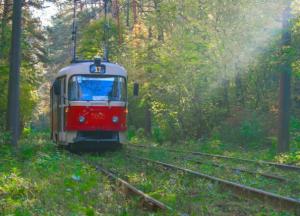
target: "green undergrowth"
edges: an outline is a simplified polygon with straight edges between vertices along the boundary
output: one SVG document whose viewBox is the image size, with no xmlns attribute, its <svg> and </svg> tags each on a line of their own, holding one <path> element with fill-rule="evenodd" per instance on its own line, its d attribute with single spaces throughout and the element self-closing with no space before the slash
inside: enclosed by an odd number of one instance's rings
<svg viewBox="0 0 300 216">
<path fill-rule="evenodd" d="M 145 214 L 139 207 L 139 200 L 135 199 L 129 199 L 122 193 L 115 189 L 113 184 L 104 176 L 97 172 L 92 168 L 66 152 L 59 151 L 49 140 L 49 133 L 35 133 L 29 135 L 21 140 L 19 152 L 15 155 L 7 145 L 0 144 L 0 215 L 15 215 L 20 216 L 43 215 L 73 215 L 86 215 L 90 216 L 95 215 L 138 215 Z"/>
</svg>

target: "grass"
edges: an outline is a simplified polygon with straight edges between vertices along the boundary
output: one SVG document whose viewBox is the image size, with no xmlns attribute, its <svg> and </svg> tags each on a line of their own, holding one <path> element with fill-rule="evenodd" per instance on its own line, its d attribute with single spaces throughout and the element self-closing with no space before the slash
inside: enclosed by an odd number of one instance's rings
<svg viewBox="0 0 300 216">
<path fill-rule="evenodd" d="M 16 156 L 12 154 L 10 149 L 5 145 L 0 145 L 0 215 L 18 215 L 22 216 L 37 215 L 112 215 L 140 215 L 145 213 L 141 208 L 137 208 L 140 201 L 126 198 L 123 193 L 118 192 L 107 178 L 94 170 L 94 169 L 72 157 L 67 153 L 58 151 L 48 139 L 48 134 L 39 134 L 32 134 L 21 141 L 19 154 Z"/>
<path fill-rule="evenodd" d="M 208 157 L 201 157 L 193 156 L 193 158 L 197 160 L 206 163 L 201 165 L 187 161 L 182 159 L 184 155 L 163 151 L 159 148 L 154 148 L 146 149 L 140 148 L 135 150 L 137 154 L 146 156 L 148 158 L 156 159 L 168 162 L 183 167 L 202 172 L 209 175 L 218 177 L 224 179 L 230 180 L 235 182 L 253 187 L 267 190 L 271 192 L 286 196 L 292 197 L 298 199 L 300 198 L 300 184 L 295 180 L 300 178 L 299 173 L 294 171 L 285 171 L 274 169 L 274 167 L 265 166 L 260 167 L 256 164 L 242 164 L 235 161 L 222 160 Z M 236 172 L 229 169 L 225 169 L 224 167 L 217 167 L 210 165 L 211 162 L 217 163 L 221 165 L 225 165 L 229 167 L 239 168 L 243 168 L 254 171 L 258 171 L 266 173 L 276 174 L 276 175 L 285 177 L 291 181 L 287 183 L 283 183 L 272 179 L 267 179 L 259 175 L 254 175 L 246 173 L 240 172 Z M 163 154 L 169 154 L 169 157 L 159 157 Z"/>
<path fill-rule="evenodd" d="M 225 143 L 218 139 L 209 139 L 211 140 L 199 141 L 190 141 L 182 143 L 177 143 L 176 148 L 184 150 L 196 151 L 200 151 L 209 153 L 214 154 L 219 154 L 228 156 L 244 158 L 256 160 L 263 160 L 298 165 L 300 166 L 300 149 L 295 147 L 300 145 L 295 141 L 291 142 L 291 147 L 292 151 L 288 153 L 278 155 L 276 151 L 276 140 L 270 139 L 270 143 L 267 145 L 260 145 L 256 143 L 249 146 L 232 144 L 228 143 Z M 170 145 L 174 148 L 174 144 Z"/>
<path fill-rule="evenodd" d="M 293 215 L 286 212 L 278 212 L 258 201 L 248 200 L 237 197 L 229 191 L 224 190 L 217 184 L 179 172 L 172 172 L 167 169 L 126 157 L 127 148 L 113 152 L 107 152 L 97 155 L 85 154 L 86 158 L 98 162 L 118 175 L 127 180 L 146 193 L 175 209 L 169 212 L 149 212 L 142 208 L 140 201 L 137 197 L 128 197 L 103 175 L 67 152 L 58 150 L 49 139 L 47 133 L 31 133 L 21 140 L 19 153 L 16 157 L 7 146 L 0 142 L 0 215 L 18 215 L 22 216 L 37 215 L 91 215 L 178 215 L 182 213 L 189 215 L 229 215 L 254 215 L 258 216 L 269 215 L 278 216 Z M 164 150 L 145 149 L 138 152 L 130 152 L 133 154 L 176 164 L 223 178 L 231 178 L 236 181 L 258 187 L 269 186 L 272 182 L 242 174 L 231 175 L 220 169 L 207 165 L 197 165 L 174 158 L 174 154 Z M 179 149 L 190 150 L 203 150 L 202 145 L 191 144 L 183 146 L 175 146 Z M 211 153 L 222 153 L 218 148 L 223 148 L 221 143 L 216 142 Z M 280 193 L 290 193 L 291 186 L 285 185 Z M 238 150 L 233 153 L 229 151 L 225 153 L 243 157 L 244 153 L 238 154 Z M 205 151 L 210 152 L 210 148 L 206 146 Z"/>
<path fill-rule="evenodd" d="M 178 212 L 186 213 L 189 215 L 293 215 L 286 212 L 277 212 L 271 208 L 263 205 L 260 201 L 251 201 L 239 198 L 227 191 L 222 190 L 218 185 L 202 179 L 183 174 L 182 172 L 172 172 L 164 168 L 155 166 L 149 163 L 144 163 L 125 157 L 125 153 L 119 152 L 115 153 L 109 153 L 94 157 L 86 156 L 117 172 L 122 177 L 127 179 L 137 187 L 170 206 Z M 175 160 L 167 152 L 148 149 L 142 152 L 131 152 L 130 154 L 143 156 L 157 160 L 166 161 Z M 181 162 L 181 166 L 188 165 Z"/>
</svg>

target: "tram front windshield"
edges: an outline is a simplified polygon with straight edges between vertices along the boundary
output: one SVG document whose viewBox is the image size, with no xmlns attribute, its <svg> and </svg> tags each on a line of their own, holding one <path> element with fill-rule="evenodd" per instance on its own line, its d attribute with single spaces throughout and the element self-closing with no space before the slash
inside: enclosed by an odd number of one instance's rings
<svg viewBox="0 0 300 216">
<path fill-rule="evenodd" d="M 75 75 L 70 78 L 69 83 L 69 100 L 74 101 L 109 101 L 107 100 L 114 101 L 126 101 L 126 83 L 124 77 L 116 76 L 109 76 L 107 77 L 99 76 L 79 75 Z"/>
</svg>

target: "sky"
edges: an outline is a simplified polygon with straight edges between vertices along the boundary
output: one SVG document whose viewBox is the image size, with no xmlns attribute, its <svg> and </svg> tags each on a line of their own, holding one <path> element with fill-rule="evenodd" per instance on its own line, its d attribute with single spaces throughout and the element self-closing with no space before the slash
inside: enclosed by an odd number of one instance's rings
<svg viewBox="0 0 300 216">
<path fill-rule="evenodd" d="M 44 5 L 45 8 L 43 10 L 39 10 L 33 9 L 33 13 L 34 17 L 39 17 L 41 21 L 43 26 L 47 26 L 51 25 L 51 17 L 55 15 L 58 11 L 56 7 L 53 3 L 47 2 L 45 2 Z"/>
</svg>

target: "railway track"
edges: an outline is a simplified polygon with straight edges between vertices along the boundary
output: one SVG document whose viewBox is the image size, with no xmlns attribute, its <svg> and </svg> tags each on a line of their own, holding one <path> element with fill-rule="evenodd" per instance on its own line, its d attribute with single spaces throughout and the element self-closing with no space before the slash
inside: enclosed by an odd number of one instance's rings
<svg viewBox="0 0 300 216">
<path fill-rule="evenodd" d="M 261 165 L 261 164 L 266 165 L 273 166 L 280 169 L 286 170 L 290 170 L 300 172 L 300 167 L 298 166 L 286 164 L 282 164 L 273 162 L 259 160 L 255 160 L 239 158 L 221 155 L 205 153 L 201 152 L 185 151 L 176 150 L 167 148 L 160 148 L 167 151 L 180 153 L 187 154 L 198 155 L 205 156 L 213 158 L 219 158 L 227 160 L 231 160 L 243 162 L 247 162 L 256 164 Z M 143 145 L 134 145 L 130 144 L 126 146 L 132 147 L 130 146 L 137 147 L 150 148 L 159 149 L 156 147 L 151 147 Z"/>
<path fill-rule="evenodd" d="M 184 168 L 171 164 L 160 161 L 150 159 L 131 155 L 127 153 L 127 156 L 136 160 L 142 161 L 146 163 L 150 163 L 164 167 L 170 169 L 184 172 L 184 173 L 192 175 L 196 177 L 205 179 L 219 184 L 225 188 L 244 198 L 257 199 L 261 200 L 262 202 L 270 205 L 275 208 L 279 210 L 286 210 L 295 213 L 296 215 L 300 215 L 300 200 L 275 194 L 259 189 L 251 187 L 237 183 L 222 179 L 212 176 L 204 174 L 203 173 Z"/>
<path fill-rule="evenodd" d="M 217 163 L 209 162 L 205 162 L 193 159 L 194 158 L 186 157 L 182 157 L 184 156 L 179 157 L 175 156 L 174 159 L 179 159 L 191 162 L 197 164 L 201 164 L 210 165 L 215 167 L 224 168 L 224 169 L 229 170 L 240 173 L 241 172 L 250 174 L 254 176 L 260 176 L 264 177 L 268 179 L 276 180 L 282 182 L 288 183 L 289 182 L 294 182 L 294 181 L 287 179 L 282 176 L 275 175 L 266 173 L 253 171 L 243 168 L 236 168 L 223 165 Z"/>
<path fill-rule="evenodd" d="M 125 180 L 119 177 L 115 174 L 113 173 L 109 170 L 103 167 L 103 166 L 91 161 L 89 161 L 79 156 L 76 156 L 77 158 L 85 163 L 86 163 L 93 167 L 98 171 L 106 175 L 110 180 L 114 182 L 119 186 L 121 186 L 122 190 L 125 194 L 126 195 L 134 195 L 140 197 L 142 205 L 148 209 L 154 210 L 155 211 L 159 210 L 164 211 L 173 211 L 173 209 L 165 204 L 148 195 L 131 184 Z"/>
<path fill-rule="evenodd" d="M 252 171 L 247 169 L 241 168 L 236 168 L 230 167 L 223 165 L 222 165 L 215 163 L 208 163 L 201 161 L 189 158 L 186 158 L 182 157 L 181 159 L 194 163 L 199 164 L 213 165 L 212 166 L 226 169 L 231 170 L 237 172 L 242 172 L 250 174 L 255 176 L 259 175 L 266 178 L 276 180 L 282 182 L 290 182 L 292 181 L 281 176 L 273 175 L 265 173 Z"/>
</svg>

